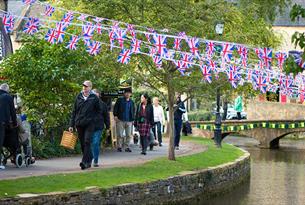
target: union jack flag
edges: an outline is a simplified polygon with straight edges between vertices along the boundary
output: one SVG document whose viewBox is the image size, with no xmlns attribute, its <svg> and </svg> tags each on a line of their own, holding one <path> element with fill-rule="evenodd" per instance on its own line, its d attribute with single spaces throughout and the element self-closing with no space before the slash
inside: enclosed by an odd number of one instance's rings
<svg viewBox="0 0 305 205">
<path fill-rule="evenodd" d="M 182 39 L 178 38 L 175 38 L 174 40 L 174 44 L 173 48 L 176 50 L 181 50 L 181 45 L 180 44 Z"/>
<path fill-rule="evenodd" d="M 109 35 L 110 45 L 110 49 L 111 51 L 114 45 L 115 36 L 115 32 L 112 28 L 112 30 L 109 30 L 108 37 Z"/>
<path fill-rule="evenodd" d="M 51 17 L 54 12 L 55 12 L 55 8 L 49 5 L 46 5 L 44 15 L 47 16 Z"/>
<path fill-rule="evenodd" d="M 198 39 L 194 37 L 190 39 L 189 38 L 187 42 L 189 47 L 190 47 L 190 50 L 192 54 L 198 58 L 200 58 L 199 51 L 198 46 L 199 48 L 199 39 Z"/>
<path fill-rule="evenodd" d="M 192 65 L 193 56 L 187 53 L 183 53 L 182 55 L 181 53 L 181 64 L 183 68 L 190 68 Z"/>
<path fill-rule="evenodd" d="M 119 45 L 121 48 L 122 50 L 124 47 L 124 41 L 126 37 L 126 32 L 127 32 L 126 30 L 118 29 L 116 31 L 115 29 L 116 40 L 118 41 Z"/>
<path fill-rule="evenodd" d="M 278 86 L 276 85 L 269 84 L 267 87 L 267 91 L 269 92 L 276 93 L 278 88 Z"/>
<path fill-rule="evenodd" d="M 101 42 L 96 41 L 92 41 L 88 47 L 87 48 L 87 52 L 91 55 L 92 55 L 96 56 L 98 53 L 99 55 L 99 53 L 101 49 L 101 44 L 102 46 Z"/>
<path fill-rule="evenodd" d="M 268 84 L 267 81 L 266 77 L 265 77 L 262 75 L 253 75 L 253 83 L 254 89 L 257 89 L 255 90 L 259 89 L 262 93 L 266 93 Z"/>
<path fill-rule="evenodd" d="M 173 60 L 175 55 L 175 50 L 173 50 L 169 49 L 167 52 L 166 58 L 169 59 Z"/>
<path fill-rule="evenodd" d="M 50 43 L 55 44 L 57 39 L 57 37 L 56 30 L 54 29 L 49 29 L 48 32 L 45 37 L 45 40 L 49 42 Z"/>
<path fill-rule="evenodd" d="M 74 17 L 73 12 L 70 11 L 65 14 L 64 15 L 63 19 L 61 21 L 65 23 L 69 24 L 73 21 Z"/>
<path fill-rule="evenodd" d="M 262 48 L 264 49 L 259 49 L 259 53 L 258 57 L 263 61 L 265 68 L 269 69 L 271 68 L 272 54 L 272 49 L 266 48 Z"/>
<path fill-rule="evenodd" d="M 135 32 L 134 25 L 130 24 L 128 24 L 127 29 L 127 30 L 130 34 L 132 37 L 132 38 L 136 38 L 136 33 Z"/>
<path fill-rule="evenodd" d="M 263 70 L 264 66 L 264 62 L 261 60 L 259 60 L 257 65 L 260 70 Z"/>
<path fill-rule="evenodd" d="M 209 66 L 203 64 L 199 66 L 201 67 L 200 68 L 204 78 L 208 83 L 211 83 L 212 82 L 212 78 L 211 69 Z"/>
<path fill-rule="evenodd" d="M 131 58 L 131 56 L 132 52 L 128 49 L 122 49 L 118 57 L 117 62 L 119 62 L 123 64 L 128 64 Z"/>
<path fill-rule="evenodd" d="M 5 15 L 3 15 L 2 20 L 3 25 L 6 33 L 9 33 L 13 31 L 14 26 L 14 22 L 15 20 L 13 16 L 9 14 Z"/>
<path fill-rule="evenodd" d="M 248 82 L 252 82 L 254 71 L 251 69 L 247 69 L 247 80 Z"/>
<path fill-rule="evenodd" d="M 146 30 L 150 33 L 145 33 L 145 36 L 148 42 L 151 43 L 151 40 L 150 40 L 152 33 L 155 33 L 155 30 L 151 28 L 149 28 Z"/>
<path fill-rule="evenodd" d="M 288 57 L 286 53 L 281 52 L 277 52 L 275 55 L 276 59 L 277 59 L 279 68 L 282 70 L 283 66 L 284 63 L 287 58 Z"/>
<path fill-rule="evenodd" d="M 92 39 L 95 28 L 95 26 L 91 23 L 87 23 L 87 24 L 82 26 L 82 33 L 83 37 L 85 40 L 89 40 Z"/>
<path fill-rule="evenodd" d="M 215 43 L 211 41 L 207 41 L 206 44 L 206 55 L 209 57 L 207 58 L 211 58 L 215 50 Z"/>
<path fill-rule="evenodd" d="M 23 3 L 28 5 L 31 4 L 35 3 L 36 0 L 22 0 Z"/>
<path fill-rule="evenodd" d="M 57 24 L 56 22 L 56 27 L 55 32 L 56 30 L 56 35 L 57 43 L 62 43 L 64 38 L 66 28 L 67 28 L 68 23 L 58 22 Z"/>
<path fill-rule="evenodd" d="M 237 88 L 238 83 L 240 76 L 231 65 L 229 68 L 229 69 L 226 70 L 226 71 L 228 78 L 229 81 L 233 88 Z"/>
<path fill-rule="evenodd" d="M 112 26 L 112 30 L 117 31 L 115 30 L 119 29 L 119 22 L 117 21 L 113 21 Z"/>
<path fill-rule="evenodd" d="M 247 60 L 248 62 L 248 54 L 249 50 L 245 47 L 243 46 L 239 46 L 238 45 L 237 50 L 241 58 L 241 63 L 243 67 L 247 67 L 248 64 Z"/>
<path fill-rule="evenodd" d="M 76 47 L 78 42 L 80 39 L 78 36 L 72 35 L 69 42 L 66 47 L 67 48 L 71 50 L 75 50 L 78 48 Z"/>
<path fill-rule="evenodd" d="M 96 23 L 95 27 L 98 34 L 102 34 L 102 28 L 103 30 L 101 23 Z"/>
<path fill-rule="evenodd" d="M 149 53 L 152 58 L 156 53 L 157 55 L 157 49 L 156 48 L 152 46 L 153 47 L 149 47 Z"/>
<path fill-rule="evenodd" d="M 166 36 L 162 36 L 162 35 L 155 34 L 154 36 L 153 34 L 154 43 L 157 49 L 158 54 L 160 54 L 160 56 L 166 56 L 167 51 L 166 44 Z"/>
<path fill-rule="evenodd" d="M 28 21 L 25 26 L 23 30 L 23 32 L 24 32 L 31 35 L 36 34 L 34 33 L 38 32 L 39 26 L 39 19 L 37 18 L 29 18 Z"/>
<path fill-rule="evenodd" d="M 228 43 L 224 43 L 222 46 L 222 53 L 221 51 L 222 61 L 225 62 L 230 62 L 233 56 L 233 52 L 235 47 L 234 45 Z"/>
<path fill-rule="evenodd" d="M 137 39 L 133 38 L 135 39 L 132 39 L 131 46 L 131 52 L 134 53 L 140 53 L 141 51 L 140 47 L 141 49 L 141 41 Z"/>
<path fill-rule="evenodd" d="M 154 55 L 153 57 L 153 61 L 156 66 L 156 67 L 160 69 L 162 66 L 162 57 L 161 59 L 160 55 Z"/>
<path fill-rule="evenodd" d="M 292 77 L 290 76 L 283 76 L 281 80 L 281 85 L 280 83 L 281 88 L 281 92 L 286 95 L 290 95 L 290 94 L 292 91 L 292 87 L 294 83 L 294 81 Z"/>
</svg>

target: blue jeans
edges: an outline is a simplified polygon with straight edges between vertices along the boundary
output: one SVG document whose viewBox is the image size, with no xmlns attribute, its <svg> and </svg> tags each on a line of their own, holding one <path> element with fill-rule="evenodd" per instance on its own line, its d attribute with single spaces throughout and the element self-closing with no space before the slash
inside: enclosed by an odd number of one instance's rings
<svg viewBox="0 0 305 205">
<path fill-rule="evenodd" d="M 102 130 L 96 130 L 93 134 L 92 138 L 92 142 L 91 146 L 93 157 L 94 163 L 98 164 L 98 159 L 100 150 L 100 146 L 101 138 Z"/>
<path fill-rule="evenodd" d="M 175 136 L 174 141 L 174 145 L 175 147 L 179 147 L 180 140 L 180 136 L 182 127 L 182 119 L 180 120 L 174 120 L 174 134 Z"/>
</svg>

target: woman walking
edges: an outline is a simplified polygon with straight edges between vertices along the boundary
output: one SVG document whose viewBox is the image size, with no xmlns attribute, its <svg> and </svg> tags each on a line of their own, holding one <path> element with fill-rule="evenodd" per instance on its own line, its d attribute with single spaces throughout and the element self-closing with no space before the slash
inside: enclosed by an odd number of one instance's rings
<svg viewBox="0 0 305 205">
<path fill-rule="evenodd" d="M 136 121 L 135 125 L 137 128 L 140 134 L 140 141 L 142 149 L 142 150 L 141 154 L 146 155 L 146 152 L 149 141 L 150 135 L 150 130 L 152 127 L 154 123 L 154 118 L 153 107 L 151 103 L 151 101 L 147 94 L 142 94 L 141 97 L 141 103 L 138 105 L 136 113 Z"/>
</svg>

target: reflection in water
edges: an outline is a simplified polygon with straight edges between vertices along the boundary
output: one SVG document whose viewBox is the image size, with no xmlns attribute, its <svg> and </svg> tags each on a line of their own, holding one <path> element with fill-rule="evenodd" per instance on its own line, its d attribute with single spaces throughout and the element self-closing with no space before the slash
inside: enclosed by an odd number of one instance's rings
<svg viewBox="0 0 305 205">
<path fill-rule="evenodd" d="M 305 205 L 305 141 L 295 140 L 288 140 L 282 139 L 280 142 L 280 149 L 276 150 L 260 149 L 256 146 L 258 142 L 250 138 L 236 137 L 227 137 L 224 141 L 242 147 L 251 153 L 251 177 L 249 181 L 239 186 L 225 195 L 219 196 L 204 202 L 203 204 L 210 205 L 279 205 L 283 204 L 292 205 Z"/>
</svg>

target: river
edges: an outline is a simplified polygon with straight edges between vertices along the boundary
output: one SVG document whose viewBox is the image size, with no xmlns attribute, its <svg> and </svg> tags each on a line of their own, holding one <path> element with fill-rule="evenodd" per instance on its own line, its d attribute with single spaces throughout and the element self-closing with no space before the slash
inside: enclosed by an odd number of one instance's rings
<svg viewBox="0 0 305 205">
<path fill-rule="evenodd" d="M 280 148 L 276 150 L 263 149 L 257 148 L 258 142 L 252 138 L 236 137 L 230 136 L 224 139 L 224 142 L 230 143 L 240 147 L 251 153 L 251 175 L 250 180 L 237 187 L 233 190 L 225 194 L 208 200 L 203 203 L 205 205 L 282 205 L 305 205 L 305 140 L 290 140 L 284 138 L 280 140 Z"/>
</svg>

